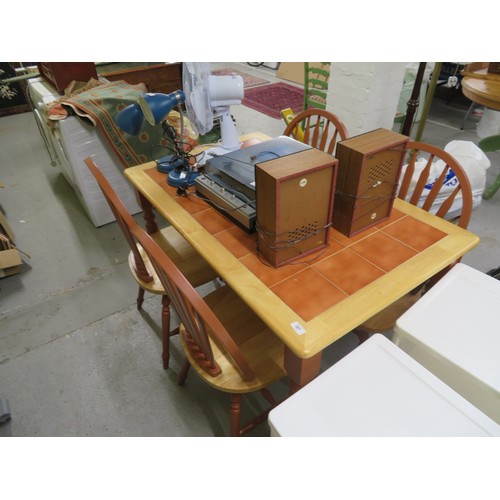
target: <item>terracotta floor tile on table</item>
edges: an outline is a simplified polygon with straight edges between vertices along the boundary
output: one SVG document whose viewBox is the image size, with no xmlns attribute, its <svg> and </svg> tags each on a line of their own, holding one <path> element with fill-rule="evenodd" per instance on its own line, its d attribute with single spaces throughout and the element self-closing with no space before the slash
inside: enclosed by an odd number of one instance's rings
<svg viewBox="0 0 500 500">
<path fill-rule="evenodd" d="M 331 281 L 347 294 L 351 295 L 357 291 L 385 274 L 382 270 L 348 248 L 347 248 L 312 266 L 312 267 L 326 278 Z"/>
<path fill-rule="evenodd" d="M 219 213 L 215 210 L 210 207 L 205 210 L 193 214 L 193 216 L 209 233 L 213 235 L 220 232 L 228 229 L 234 226 L 234 223 L 224 217 Z"/>
<path fill-rule="evenodd" d="M 398 241 L 381 230 L 365 239 L 358 242 L 351 246 L 351 249 L 385 271 L 389 271 L 408 260 L 417 254 L 417 251 Z"/>
<path fill-rule="evenodd" d="M 279 283 L 270 289 L 278 296 L 302 318 L 306 321 L 309 321 L 324 311 L 347 297 L 345 293 L 313 269 L 309 268 Z M 309 297 L 310 300 L 304 300 L 304 297 Z"/>
<path fill-rule="evenodd" d="M 175 196 L 176 201 L 187 211 L 191 214 L 194 214 L 210 208 L 209 204 L 190 190 L 188 196 Z M 173 196 L 176 194 L 172 194 Z"/>
<path fill-rule="evenodd" d="M 308 264 L 301 263 L 297 264 L 290 264 L 275 268 L 261 260 L 257 254 L 253 253 L 240 258 L 240 262 L 243 264 L 258 278 L 267 286 L 270 287 L 302 271 L 308 267 Z"/>
<path fill-rule="evenodd" d="M 312 253 L 304 259 L 312 263 L 313 264 L 317 262 L 321 261 L 338 252 L 346 248 L 339 241 L 332 237 L 331 231 L 327 248 L 319 251 L 316 253 Z"/>
<path fill-rule="evenodd" d="M 346 247 L 351 245 L 361 240 L 378 231 L 379 228 L 373 227 L 362 231 L 354 236 L 349 237 L 341 233 L 335 229 L 332 229 L 331 234 L 331 238 Z"/>
<path fill-rule="evenodd" d="M 167 174 L 165 173 L 159 172 L 157 168 L 148 168 L 146 171 L 149 176 L 158 183 L 161 187 L 167 186 Z"/>
<path fill-rule="evenodd" d="M 424 250 L 446 236 L 445 233 L 422 222 L 407 216 L 404 220 L 398 221 L 382 230 L 390 235 L 417 250 L 420 251 Z"/>
<path fill-rule="evenodd" d="M 375 225 L 378 229 L 383 228 L 390 224 L 391 224 L 397 221 L 402 218 L 407 216 L 406 214 L 398 210 L 393 208 L 391 212 L 391 214 L 389 218 Z"/>
<path fill-rule="evenodd" d="M 248 254 L 256 251 L 257 247 L 257 237 L 256 233 L 247 233 L 242 229 L 236 226 L 232 227 L 215 235 L 215 237 L 238 259 Z"/>
</svg>

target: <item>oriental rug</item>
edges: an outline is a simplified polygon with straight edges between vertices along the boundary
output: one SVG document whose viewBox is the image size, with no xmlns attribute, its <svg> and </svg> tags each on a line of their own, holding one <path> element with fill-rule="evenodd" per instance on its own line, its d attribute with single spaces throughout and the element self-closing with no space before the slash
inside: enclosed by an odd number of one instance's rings
<svg viewBox="0 0 500 500">
<path fill-rule="evenodd" d="M 296 115 L 303 109 L 304 89 L 281 82 L 272 84 L 260 86 L 255 88 L 248 89 L 245 93 L 242 104 L 248 107 L 263 113 L 271 117 L 279 119 L 281 116 L 280 111 L 287 108 L 291 108 Z"/>
<path fill-rule="evenodd" d="M 116 125 L 114 119 L 119 112 L 130 104 L 135 104 L 139 96 L 147 91 L 145 84 L 130 85 L 122 80 L 98 86 L 62 101 L 61 105 L 70 109 L 82 119 L 88 121 L 99 129 L 124 167 L 134 166 L 151 160 L 151 148 L 160 145 L 168 147 L 169 143 L 163 136 L 163 129 L 159 126 L 151 126 L 145 119 L 140 132 L 137 136 L 127 134 Z"/>
</svg>

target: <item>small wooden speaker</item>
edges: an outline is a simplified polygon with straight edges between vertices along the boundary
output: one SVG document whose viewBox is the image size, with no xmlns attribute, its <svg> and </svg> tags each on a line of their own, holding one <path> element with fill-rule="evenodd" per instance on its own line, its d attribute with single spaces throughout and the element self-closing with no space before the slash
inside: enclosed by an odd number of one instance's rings
<svg viewBox="0 0 500 500">
<path fill-rule="evenodd" d="M 409 137 L 384 129 L 379 129 L 338 142 L 336 153 L 339 162 L 334 207 L 333 226 L 340 232 L 349 237 L 354 235 L 388 218 L 392 210 L 393 203 L 397 192 L 397 186 L 405 153 L 405 147 Z"/>
<path fill-rule="evenodd" d="M 271 265 L 277 267 L 300 259 L 314 252 L 327 247 L 331 223 L 338 161 L 332 156 L 316 149 L 312 148 L 306 150 L 257 164 L 255 169 L 256 191 L 258 246 L 259 255 Z"/>
</svg>

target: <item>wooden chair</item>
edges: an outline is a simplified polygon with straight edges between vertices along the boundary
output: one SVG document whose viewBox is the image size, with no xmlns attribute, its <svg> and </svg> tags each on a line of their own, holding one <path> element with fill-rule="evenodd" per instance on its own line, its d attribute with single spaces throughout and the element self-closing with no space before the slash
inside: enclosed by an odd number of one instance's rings
<svg viewBox="0 0 500 500">
<path fill-rule="evenodd" d="M 131 228 L 137 224 L 100 170 L 91 158 L 86 158 L 84 162 L 94 176 L 108 203 L 131 249 L 128 260 L 131 272 L 139 287 L 139 291 L 137 299 L 137 309 L 141 310 L 144 299 L 145 291 L 153 294 L 162 295 L 162 357 L 164 369 L 168 368 L 170 352 L 169 345 L 169 337 L 178 333 L 178 328 L 170 332 L 170 300 L 152 265 L 144 251 L 135 241 L 131 233 Z M 151 235 L 161 247 L 173 260 L 192 285 L 196 287 L 214 280 L 217 276 L 211 267 L 205 261 L 173 227 L 169 226 Z"/>
<path fill-rule="evenodd" d="M 303 111 L 294 117 L 287 126 L 283 134 L 286 136 L 291 136 L 318 149 L 333 155 L 335 151 L 336 143 L 349 137 L 346 127 L 336 115 L 328 111 L 314 108 L 310 108 Z"/>
<path fill-rule="evenodd" d="M 455 187 L 446 197 L 435 214 L 439 217 L 449 219 L 449 213 L 453 206 L 454 201 L 458 199 L 461 193 L 462 201 L 460 214 L 452 219 L 461 228 L 467 228 L 471 218 L 473 202 L 471 186 L 467 175 L 456 159 L 441 148 L 422 142 L 408 141 L 407 148 L 410 152 L 408 165 L 401 180 L 401 186 L 398 193 L 398 197 L 425 210 L 430 211 L 438 195 L 443 193 L 444 184 L 452 169 L 457 181 Z M 413 191 L 409 192 L 410 185 L 415 171 L 415 164 L 421 153 L 428 154 L 426 165 L 419 177 Z M 430 190 L 426 188 L 431 167 L 435 160 L 442 160 L 443 168 L 438 178 Z M 421 198 L 425 198 L 422 204 Z"/>
<path fill-rule="evenodd" d="M 330 69 L 331 63 L 324 62 L 318 63 L 314 63 L 304 62 L 304 89 L 303 110 L 314 108 L 325 110 L 327 103 L 328 87 L 330 75 Z M 280 113 L 287 126 L 295 116 L 295 112 L 290 108 L 284 108 Z M 294 131 L 294 137 L 302 142 L 303 138 L 303 132 L 299 124 Z"/>
<path fill-rule="evenodd" d="M 409 161 L 400 181 L 400 187 L 398 197 L 427 211 L 433 210 L 438 217 L 449 219 L 449 214 L 460 194 L 462 199 L 458 216 L 454 217 L 452 221 L 461 227 L 466 229 L 471 217 L 473 202 L 471 186 L 466 173 L 457 161 L 448 153 L 442 149 L 426 143 L 410 141 L 407 144 Z M 419 299 L 423 293 L 439 280 L 456 263 L 454 263 L 431 279 L 427 283 L 406 295 L 374 316 L 354 330 L 361 342 L 367 339 L 370 333 L 385 331 L 392 329 L 397 319 Z M 451 174 L 451 169 L 456 177 L 456 186 L 442 199 L 438 209 L 432 208 L 439 194 L 443 192 L 444 183 Z M 431 188 L 427 189 L 431 167 L 435 160 L 442 160 L 442 170 Z M 415 183 L 415 163 L 422 153 L 429 157 Z M 410 193 L 410 186 L 414 185 L 414 189 Z"/>
<path fill-rule="evenodd" d="M 180 337 L 186 356 L 186 361 L 179 375 L 179 385 L 184 384 L 190 365 L 210 385 L 219 390 L 230 393 L 231 436 L 240 436 L 254 428 L 266 419 L 269 412 L 276 404 L 267 386 L 287 375 L 283 367 L 284 348 L 282 343 L 228 286 L 220 287 L 203 298 L 194 289 L 170 258 L 140 226 L 136 225 L 132 230 L 133 235 L 148 255 L 156 271 L 161 282 L 167 291 L 181 320 Z M 251 420 L 242 427 L 241 422 L 241 394 L 260 391 L 272 407 Z"/>
</svg>

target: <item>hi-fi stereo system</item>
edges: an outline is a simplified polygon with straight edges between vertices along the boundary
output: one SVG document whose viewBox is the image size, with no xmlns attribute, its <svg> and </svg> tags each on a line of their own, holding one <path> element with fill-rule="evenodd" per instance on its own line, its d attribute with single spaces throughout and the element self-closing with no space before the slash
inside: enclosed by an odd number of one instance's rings
<svg viewBox="0 0 500 500">
<path fill-rule="evenodd" d="M 350 237 L 384 220 L 390 216 L 406 148 L 407 137 L 385 129 L 378 129 L 338 143 L 335 157 L 288 137 L 280 137 L 208 159 L 203 174 L 196 178 L 196 192 L 219 211 L 249 232 L 257 231 L 258 252 L 261 258 L 275 268 L 311 256 L 327 247 L 331 227 Z"/>
</svg>

